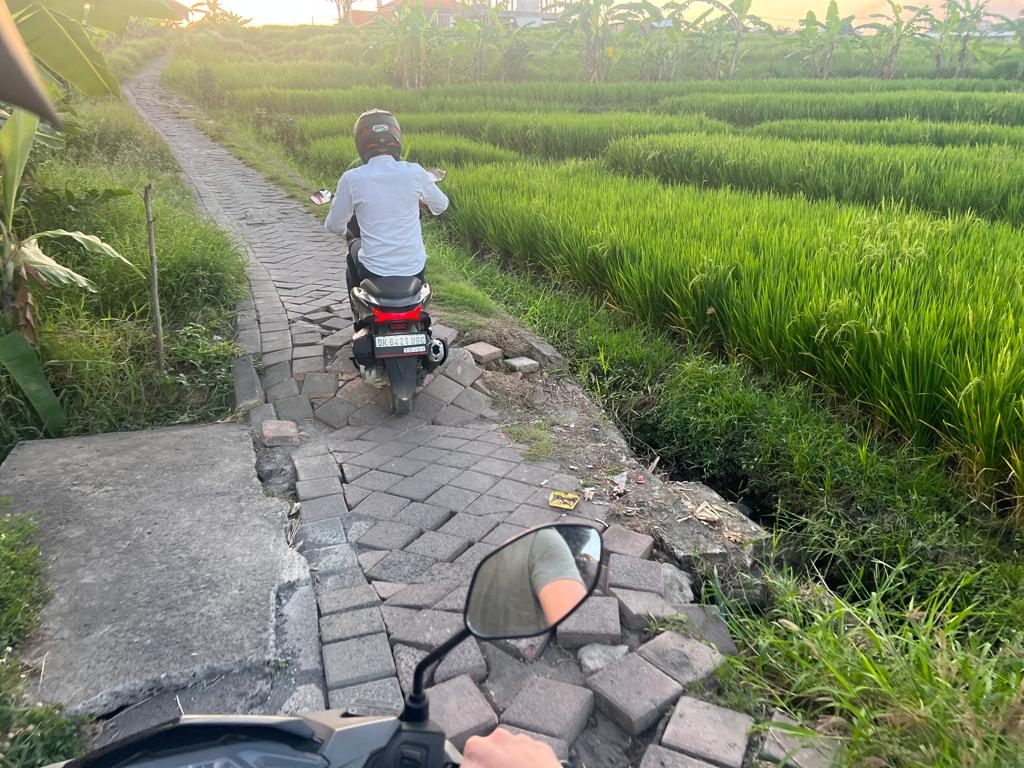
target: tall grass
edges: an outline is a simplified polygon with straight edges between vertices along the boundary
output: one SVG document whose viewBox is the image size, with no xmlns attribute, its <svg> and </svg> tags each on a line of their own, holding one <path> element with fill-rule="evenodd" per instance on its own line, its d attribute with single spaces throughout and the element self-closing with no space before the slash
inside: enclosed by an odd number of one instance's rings
<svg viewBox="0 0 1024 768">
<path fill-rule="evenodd" d="M 836 140 L 855 144 L 924 145 L 937 147 L 1003 145 L 1024 148 L 1024 127 L 977 123 L 931 122 L 919 120 L 898 119 L 882 121 L 856 120 L 782 120 L 763 123 L 750 129 L 750 135 L 798 140 Z"/>
<path fill-rule="evenodd" d="M 653 327 L 671 326 L 686 335 L 747 354 L 768 369 L 799 372 L 871 409 L 881 423 L 963 459 L 970 478 L 985 487 L 1013 479 L 1008 461 L 1024 440 L 1024 328 L 1017 320 L 1024 312 L 1024 274 L 1007 254 L 1022 252 L 1024 241 L 1016 230 L 960 216 L 944 219 L 834 204 L 687 188 L 661 188 L 657 183 L 611 178 L 597 164 L 571 163 L 558 167 L 525 164 L 467 169 L 449 179 L 453 224 L 463 236 L 522 263 L 540 266 L 601 295 Z"/>
<path fill-rule="evenodd" d="M 692 131 L 715 133 L 731 131 L 726 123 L 697 115 L 674 117 L 621 112 L 595 114 L 551 113 L 509 113 L 481 112 L 477 113 L 412 113 L 400 115 L 403 128 L 414 146 L 419 140 L 420 132 L 466 137 L 539 158 L 560 159 L 571 157 L 595 157 L 603 153 L 611 141 L 621 137 Z M 350 142 L 351 127 L 356 118 L 352 116 L 325 116 L 301 119 L 297 123 L 297 129 L 304 137 L 315 141 L 327 137 L 343 137 Z"/>
<path fill-rule="evenodd" d="M 660 103 L 658 110 L 669 114 L 702 113 L 738 126 L 747 126 L 769 121 L 789 119 L 838 120 L 875 120 L 916 119 L 929 121 L 974 122 L 1013 125 L 1024 125 L 1024 93 L 958 93 L 929 90 L 898 92 L 829 94 L 825 93 L 720 93 L 670 97 Z"/>
<path fill-rule="evenodd" d="M 803 195 L 809 198 L 876 205 L 894 201 L 937 214 L 972 212 L 987 219 L 1004 220 L 1017 225 L 1024 223 L 1024 161 L 1018 148 L 1000 145 L 977 148 L 893 147 L 837 141 L 795 141 L 757 137 L 679 134 L 623 139 L 610 144 L 604 158 L 615 172 L 650 176 L 669 183 L 687 183 L 709 188 L 720 187 Z"/>
</svg>

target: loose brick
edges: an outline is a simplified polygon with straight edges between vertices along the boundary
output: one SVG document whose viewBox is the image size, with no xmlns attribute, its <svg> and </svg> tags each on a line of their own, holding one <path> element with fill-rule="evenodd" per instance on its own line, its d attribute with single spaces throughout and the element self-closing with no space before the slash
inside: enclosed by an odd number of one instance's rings
<svg viewBox="0 0 1024 768">
<path fill-rule="evenodd" d="M 776 709 L 772 714 L 770 726 L 767 730 L 759 755 L 775 763 L 782 764 L 796 768 L 831 768 L 835 761 L 839 743 L 836 739 L 816 734 L 801 735 L 779 727 L 775 724 L 794 727 L 799 727 L 798 723 L 780 710 Z"/>
<path fill-rule="evenodd" d="M 640 768 L 716 768 L 710 764 L 652 743 L 645 752 Z"/>
<path fill-rule="evenodd" d="M 684 625 L 679 631 L 684 634 L 711 644 L 723 655 L 735 655 L 738 651 L 727 626 L 716 606 L 693 604 L 681 606 L 677 611 L 677 616 L 685 619 Z"/>
<path fill-rule="evenodd" d="M 432 607 L 455 589 L 456 583 L 441 581 L 422 584 L 415 584 L 409 585 L 389 598 L 386 602 L 387 606 L 420 609 Z"/>
<path fill-rule="evenodd" d="M 616 588 L 611 588 L 610 592 L 619 602 L 621 621 L 627 628 L 637 630 L 645 629 L 651 622 L 652 618 L 657 620 L 664 619 L 676 615 L 677 611 L 660 596 L 654 593 Z"/>
<path fill-rule="evenodd" d="M 300 509 L 301 520 L 305 523 L 310 523 L 333 518 L 337 518 L 348 511 L 343 494 L 339 493 L 308 500 L 302 503 Z"/>
<path fill-rule="evenodd" d="M 483 682 L 488 673 L 487 666 L 476 639 L 471 637 L 456 646 L 438 665 L 434 672 L 433 678 L 436 685 L 464 674 L 468 676 L 477 683 Z"/>
<path fill-rule="evenodd" d="M 630 735 L 638 735 L 652 726 L 682 693 L 682 686 L 636 654 L 630 654 L 588 678 L 587 684 L 595 693 L 598 707 Z"/>
<path fill-rule="evenodd" d="M 435 561 L 425 557 L 408 552 L 398 551 L 390 551 L 388 555 L 371 569 L 366 575 L 372 580 L 388 581 L 402 583 L 411 583 L 415 581 L 433 565 Z"/>
<path fill-rule="evenodd" d="M 527 374 L 536 372 L 540 370 L 540 363 L 528 357 L 513 357 L 504 360 L 504 364 L 507 369 L 515 373 Z"/>
<path fill-rule="evenodd" d="M 605 548 L 611 553 L 615 553 L 641 559 L 647 559 L 653 550 L 654 541 L 651 536 L 633 531 L 618 524 L 613 524 L 604 532 L 603 539 Z"/>
<path fill-rule="evenodd" d="M 749 733 L 754 721 L 749 716 L 688 697 L 683 697 L 679 701 L 662 738 L 662 745 L 724 768 L 741 768 L 749 739 Z"/>
<path fill-rule="evenodd" d="M 522 688 L 509 706 L 502 714 L 501 722 L 554 737 L 569 743 L 573 742 L 586 725 L 594 706 L 594 695 L 590 690 L 553 680 L 533 676 Z"/>
<path fill-rule="evenodd" d="M 484 365 L 501 359 L 503 353 L 501 349 L 485 342 L 477 342 L 463 347 L 473 358 L 478 365 Z"/>
<path fill-rule="evenodd" d="M 463 538 L 449 535 L 434 531 L 428 531 L 406 547 L 406 551 L 426 556 L 438 561 L 447 562 L 453 561 L 469 548 L 471 542 Z"/>
<path fill-rule="evenodd" d="M 380 609 L 376 607 L 367 607 L 323 616 L 320 620 L 320 630 L 322 642 L 328 643 L 385 632 L 385 626 L 381 616 Z"/>
<path fill-rule="evenodd" d="M 457 634 L 464 628 L 462 618 L 454 614 L 446 612 L 433 610 L 424 610 L 419 612 L 415 618 L 408 622 L 401 625 L 393 636 L 394 642 L 431 651 Z"/>
<path fill-rule="evenodd" d="M 465 675 L 445 682 L 430 689 L 431 719 L 439 725 L 459 750 L 464 749 L 466 740 L 473 735 L 486 736 L 499 724 L 496 715 L 471 679 Z"/>
<path fill-rule="evenodd" d="M 390 677 L 345 688 L 331 690 L 328 694 L 329 706 L 333 709 L 352 710 L 363 716 L 380 715 L 384 716 L 400 714 L 404 705 L 404 699 L 397 678 Z"/>
<path fill-rule="evenodd" d="M 509 733 L 524 735 L 536 741 L 542 742 L 551 747 L 557 759 L 561 761 L 568 761 L 569 757 L 569 745 L 564 741 L 551 736 L 504 724 L 499 727 Z"/>
<path fill-rule="evenodd" d="M 634 590 L 651 592 L 660 595 L 664 595 L 664 584 L 661 564 L 655 561 L 645 560 L 618 554 L 612 554 L 609 559 L 609 587 L 618 587 Z"/>
<path fill-rule="evenodd" d="M 613 597 L 602 597 L 594 596 L 585 602 L 557 628 L 558 644 L 564 648 L 576 648 L 593 643 L 617 644 L 621 637 L 618 601 Z"/>
<path fill-rule="evenodd" d="M 624 657 L 629 650 L 627 645 L 608 645 L 595 643 L 581 647 L 578 652 L 578 656 L 583 674 L 587 676 L 597 673 L 612 663 Z"/>
<path fill-rule="evenodd" d="M 330 496 L 343 492 L 339 477 L 329 477 L 296 482 L 296 493 L 300 501 L 305 501 L 326 496 Z"/>
<path fill-rule="evenodd" d="M 269 447 L 298 445 L 300 441 L 300 436 L 297 424 L 291 421 L 277 420 L 268 420 L 261 423 L 261 437 L 263 444 Z"/>
<path fill-rule="evenodd" d="M 327 615 L 335 613 L 374 606 L 380 602 L 377 593 L 370 585 L 365 584 L 359 586 L 332 592 L 323 593 L 319 597 L 319 606 L 321 615 Z"/>
<path fill-rule="evenodd" d="M 637 651 L 641 657 L 684 686 L 703 681 L 712 675 L 725 660 L 714 647 L 700 641 L 672 632 L 666 632 L 641 646 Z"/>
</svg>

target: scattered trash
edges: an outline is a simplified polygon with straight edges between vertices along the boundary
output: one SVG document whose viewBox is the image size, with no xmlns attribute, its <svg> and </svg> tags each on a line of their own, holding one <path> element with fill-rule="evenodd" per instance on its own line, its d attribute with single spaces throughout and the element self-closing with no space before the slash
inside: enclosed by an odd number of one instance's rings
<svg viewBox="0 0 1024 768">
<path fill-rule="evenodd" d="M 327 189 L 322 189 L 310 196 L 310 200 L 315 204 L 319 206 L 327 203 L 331 201 L 333 197 L 333 193 Z"/>
<path fill-rule="evenodd" d="M 644 475 L 640 474 L 639 473 L 636 477 L 636 484 L 638 485 L 642 485 L 646 484 L 646 479 Z"/>
<path fill-rule="evenodd" d="M 569 469 L 573 471 L 578 471 L 579 468 L 577 466 L 571 465 L 570 464 Z"/>
<path fill-rule="evenodd" d="M 628 473 L 624 471 L 611 479 L 614 485 L 611 494 L 612 498 L 619 498 L 627 493 L 626 486 L 628 479 Z"/>
<path fill-rule="evenodd" d="M 556 508 L 568 510 L 574 510 L 578 504 L 581 498 L 578 494 L 559 491 L 552 491 L 549 497 L 549 506 Z"/>
<path fill-rule="evenodd" d="M 649 466 L 647 470 L 648 474 L 653 474 L 658 465 L 660 461 L 660 455 L 656 455 L 654 460 Z"/>
<path fill-rule="evenodd" d="M 583 489 L 583 499 L 587 501 L 593 501 L 594 495 L 596 489 L 592 487 L 588 487 Z"/>
<path fill-rule="evenodd" d="M 707 501 L 703 501 L 696 509 L 693 513 L 694 517 L 703 522 L 710 523 L 719 522 L 721 518 L 719 514 L 715 512 Z"/>
</svg>

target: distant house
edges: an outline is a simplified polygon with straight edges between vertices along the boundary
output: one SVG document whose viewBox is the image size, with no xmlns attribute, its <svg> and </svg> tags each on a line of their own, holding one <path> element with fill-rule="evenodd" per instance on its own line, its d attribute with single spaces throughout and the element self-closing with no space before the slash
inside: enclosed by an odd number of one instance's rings
<svg viewBox="0 0 1024 768">
<path fill-rule="evenodd" d="M 392 0 L 385 2 L 378 0 L 377 10 L 372 11 L 353 9 L 350 13 L 350 18 L 353 25 L 359 26 L 368 24 L 381 17 L 388 18 L 394 16 L 397 10 L 405 6 L 421 6 L 428 15 L 432 15 L 434 27 L 449 28 L 454 27 L 456 15 L 474 16 L 475 8 L 471 6 L 461 6 L 454 0 Z M 509 0 L 503 9 L 498 11 L 499 17 L 516 26 L 536 26 L 555 20 L 557 6 L 552 6 L 542 0 Z"/>
</svg>

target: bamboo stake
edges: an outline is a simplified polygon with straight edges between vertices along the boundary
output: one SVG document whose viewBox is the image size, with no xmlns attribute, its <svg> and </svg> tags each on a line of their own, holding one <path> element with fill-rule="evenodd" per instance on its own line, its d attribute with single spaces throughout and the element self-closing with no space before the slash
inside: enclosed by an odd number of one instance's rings
<svg viewBox="0 0 1024 768">
<path fill-rule="evenodd" d="M 147 225 L 151 284 L 151 301 L 154 319 L 158 365 L 162 373 L 166 371 L 166 366 L 161 313 L 159 299 L 158 268 L 155 241 L 154 221 L 151 204 L 152 184 L 147 184 L 144 189 L 144 201 Z"/>
</svg>

